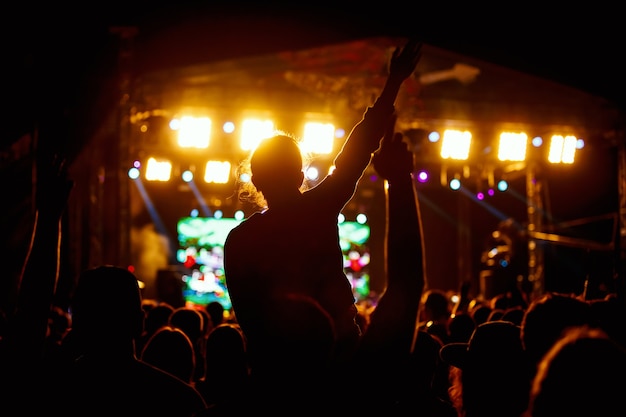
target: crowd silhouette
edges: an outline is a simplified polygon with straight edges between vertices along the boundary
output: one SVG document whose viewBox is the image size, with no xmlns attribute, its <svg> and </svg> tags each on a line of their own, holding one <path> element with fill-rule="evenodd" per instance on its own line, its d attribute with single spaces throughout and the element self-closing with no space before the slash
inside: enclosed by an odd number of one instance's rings
<svg viewBox="0 0 626 417">
<path fill-rule="evenodd" d="M 402 84 L 415 70 L 420 58 L 421 43 L 411 39 L 391 55 L 388 78 L 381 93 L 351 133 L 335 160 L 336 170 L 314 189 L 303 189 L 302 158 L 296 139 L 284 134 L 266 139 L 251 156 L 252 187 L 247 195 L 255 198 L 260 210 L 231 231 L 225 247 L 225 270 L 233 308 L 229 315 L 220 303 L 175 308 L 163 301 L 143 299 L 135 274 L 115 265 L 97 265 L 83 271 L 77 279 L 68 310 L 59 309 L 53 302 L 59 275 L 60 222 L 73 186 L 59 155 L 37 154 L 36 215 L 29 249 L 20 276 L 14 278 L 15 303 L 0 316 L 1 403 L 3 416 L 57 415 L 62 416 L 109 415 L 199 417 L 263 414 L 280 415 L 316 415 L 335 412 L 368 415 L 446 417 L 623 416 L 626 410 L 620 398 L 626 391 L 626 310 L 623 294 L 610 292 L 600 299 L 587 300 L 583 294 L 548 292 L 532 301 L 510 291 L 487 299 L 470 299 L 466 282 L 461 288 L 462 298 L 454 304 L 445 293 L 429 285 L 417 187 L 414 178 L 415 160 L 402 133 L 396 131 L 395 99 Z M 384 288 L 372 309 L 359 310 L 343 270 L 337 231 L 337 217 L 354 192 L 370 163 L 385 183 Z M 305 250 L 297 237 L 307 234 L 318 237 Z"/>
</svg>

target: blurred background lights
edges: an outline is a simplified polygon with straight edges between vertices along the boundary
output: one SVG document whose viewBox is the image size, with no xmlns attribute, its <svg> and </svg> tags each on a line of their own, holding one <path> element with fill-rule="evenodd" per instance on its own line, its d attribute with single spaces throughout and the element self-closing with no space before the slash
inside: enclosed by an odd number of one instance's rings
<svg viewBox="0 0 626 417">
<path fill-rule="evenodd" d="M 498 159 L 501 161 L 524 161 L 526 157 L 526 151 L 528 139 L 526 133 L 503 132 L 500 136 L 498 151 Z"/>
<path fill-rule="evenodd" d="M 235 124 L 232 122 L 230 121 L 228 121 L 224 123 L 222 128 L 225 133 L 230 133 L 234 132 L 235 128 Z"/>
<path fill-rule="evenodd" d="M 180 119 L 180 124 L 177 130 L 178 132 L 178 145 L 182 148 L 191 148 L 204 149 L 208 147 L 209 145 L 211 130 L 211 119 L 207 117 L 197 117 L 185 116 Z"/>
<path fill-rule="evenodd" d="M 181 177 L 184 182 L 189 182 L 193 180 L 193 173 L 189 170 L 187 170 L 183 172 Z"/>
<path fill-rule="evenodd" d="M 149 158 L 146 167 L 145 178 L 150 181 L 161 181 L 165 182 L 170 180 L 171 175 L 172 165 L 170 161 L 164 160 L 158 160 L 154 158 Z"/>
<path fill-rule="evenodd" d="M 450 179 L 449 185 L 452 190 L 457 190 L 461 187 L 461 183 L 459 179 L 455 178 L 451 180 Z"/>
<path fill-rule="evenodd" d="M 128 174 L 129 178 L 134 180 L 135 179 L 139 178 L 140 174 L 140 172 L 138 168 L 134 167 L 129 169 Z"/>
<path fill-rule="evenodd" d="M 467 160 L 469 154 L 472 136 L 471 132 L 467 131 L 449 130 L 445 130 L 441 147 L 440 156 L 444 159 Z"/>
<path fill-rule="evenodd" d="M 418 172 L 417 176 L 417 180 L 422 183 L 424 183 L 428 181 L 429 177 L 428 171 L 422 170 Z"/>
<path fill-rule="evenodd" d="M 361 213 L 357 215 L 356 220 L 357 222 L 361 224 L 365 224 L 367 221 L 367 216 L 365 214 Z"/>
<path fill-rule="evenodd" d="M 312 166 L 309 166 L 305 171 L 305 176 L 307 180 L 314 181 L 318 179 L 319 177 L 319 171 L 316 167 Z"/>
<path fill-rule="evenodd" d="M 531 143 L 533 146 L 538 148 L 539 147 L 543 144 L 543 138 L 539 136 L 535 136 L 531 141 Z"/>
<path fill-rule="evenodd" d="M 302 151 L 308 153 L 325 154 L 329 154 L 333 151 L 333 146 L 335 130 L 334 125 L 330 123 L 307 122 L 304 127 L 304 132 L 301 147 Z"/>
</svg>

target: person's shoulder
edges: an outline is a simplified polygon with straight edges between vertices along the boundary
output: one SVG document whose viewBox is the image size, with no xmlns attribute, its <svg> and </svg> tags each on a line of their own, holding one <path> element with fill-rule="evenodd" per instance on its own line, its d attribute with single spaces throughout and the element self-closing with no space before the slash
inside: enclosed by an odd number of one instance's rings
<svg viewBox="0 0 626 417">
<path fill-rule="evenodd" d="M 242 242 L 249 240 L 248 232 L 258 226 L 256 225 L 263 220 L 263 214 L 259 212 L 255 212 L 247 218 L 243 220 L 229 231 L 226 238 L 226 244 L 232 244 L 233 241 Z"/>
</svg>

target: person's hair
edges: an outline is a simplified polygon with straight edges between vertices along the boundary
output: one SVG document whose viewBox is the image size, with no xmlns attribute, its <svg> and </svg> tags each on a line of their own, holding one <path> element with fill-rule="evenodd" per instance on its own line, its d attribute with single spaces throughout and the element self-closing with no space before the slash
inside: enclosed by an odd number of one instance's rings
<svg viewBox="0 0 626 417">
<path fill-rule="evenodd" d="M 261 209 L 267 208 L 267 194 L 276 189 L 282 189 L 293 179 L 295 174 L 299 174 L 309 157 L 301 151 L 299 141 L 294 137 L 282 131 L 276 131 L 274 136 L 263 139 L 255 149 L 251 151 L 248 157 L 241 162 L 237 170 L 237 193 L 240 201 L 252 204 Z M 300 185 L 301 190 L 306 189 L 306 185 L 303 181 Z M 249 180 L 242 180 L 242 178 L 249 178 Z"/>
</svg>

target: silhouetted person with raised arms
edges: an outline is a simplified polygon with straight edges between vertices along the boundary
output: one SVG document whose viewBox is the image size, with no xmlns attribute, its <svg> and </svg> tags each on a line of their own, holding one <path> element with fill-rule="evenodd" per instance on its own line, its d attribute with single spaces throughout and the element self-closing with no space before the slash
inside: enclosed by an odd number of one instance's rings
<svg viewBox="0 0 626 417">
<path fill-rule="evenodd" d="M 252 373 L 258 364 L 260 350 L 263 345 L 263 322 L 270 300 L 294 294 L 310 297 L 321 306 L 332 319 L 337 338 L 334 357 L 339 360 L 350 355 L 359 339 L 361 332 L 356 320 L 357 310 L 351 286 L 344 272 L 342 251 L 339 244 L 338 217 L 345 204 L 352 198 L 360 179 L 379 145 L 394 111 L 394 104 L 401 85 L 414 71 L 420 56 L 421 44 L 410 40 L 404 47 L 395 49 L 390 61 L 390 72 L 382 91 L 374 105 L 367 110 L 363 118 L 354 128 L 334 161 L 335 169 L 313 188 L 305 190 L 303 186 L 303 158 L 297 140 L 287 135 L 279 135 L 264 139 L 249 158 L 251 182 L 244 191 L 249 198 L 258 205 L 259 210 L 231 231 L 226 240 L 224 249 L 225 275 L 235 315 L 248 341 Z"/>
</svg>

